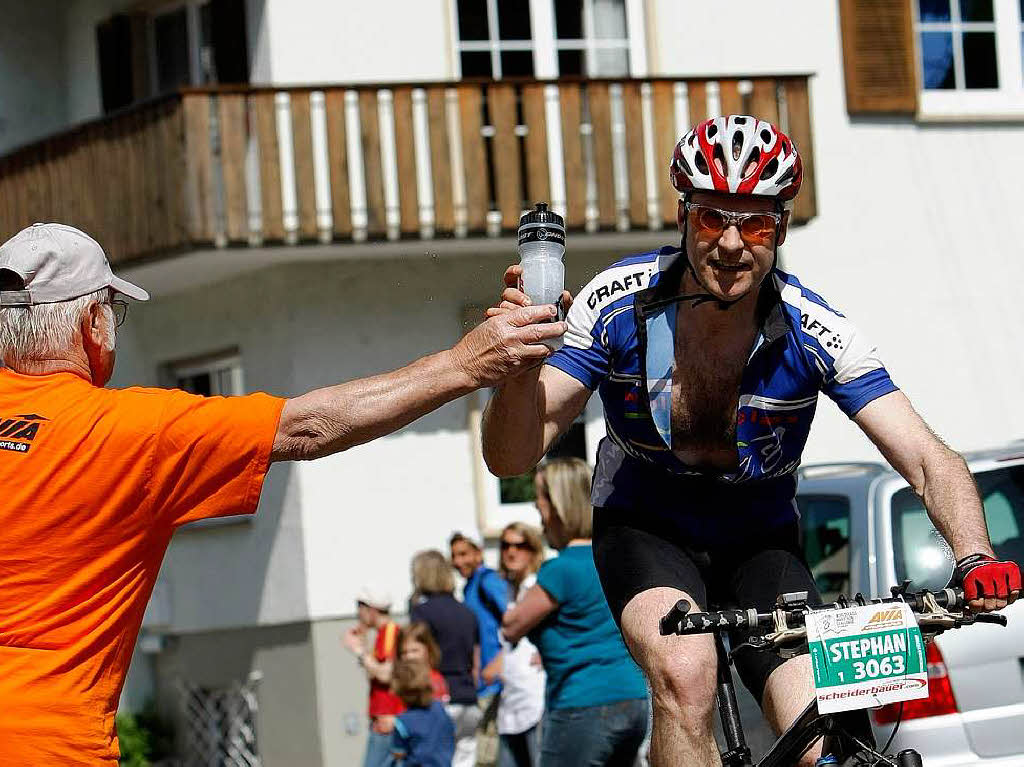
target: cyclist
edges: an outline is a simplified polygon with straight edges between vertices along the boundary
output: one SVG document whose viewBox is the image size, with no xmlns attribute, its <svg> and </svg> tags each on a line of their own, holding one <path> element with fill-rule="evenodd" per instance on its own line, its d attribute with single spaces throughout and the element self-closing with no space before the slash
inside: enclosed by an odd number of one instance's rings
<svg viewBox="0 0 1024 767">
<path fill-rule="evenodd" d="M 936 437 L 891 379 L 874 348 L 846 317 L 777 266 L 777 248 L 785 241 L 792 203 L 802 181 L 802 161 L 792 141 L 772 124 L 750 116 L 733 115 L 706 120 L 679 139 L 669 168 L 673 185 L 681 194 L 677 219 L 682 245 L 626 257 L 597 275 L 571 304 L 563 347 L 542 365 L 506 380 L 491 399 L 484 418 L 484 456 L 492 472 L 506 477 L 530 470 L 580 413 L 594 390 L 601 392 L 608 434 L 599 446 L 593 486 L 595 560 L 607 600 L 629 647 L 651 682 L 654 704 L 653 765 L 720 763 L 711 728 L 717 658 L 710 637 L 660 637 L 657 620 L 681 597 L 705 610 L 710 602 L 752 604 L 767 610 L 782 591 L 817 592 L 800 549 L 795 476 L 821 390 L 852 418 L 924 500 L 933 523 L 951 545 L 958 562 L 956 573 L 975 610 L 997 610 L 1016 598 L 1021 583 L 1016 563 L 995 561 L 976 487 L 963 459 Z M 741 650 L 736 657 L 737 670 L 777 732 L 789 725 L 813 694 L 807 657 L 783 662 L 772 654 Z M 491 317 L 529 303 L 519 288 L 520 266 L 507 269 L 501 302 L 487 311 Z"/>
</svg>

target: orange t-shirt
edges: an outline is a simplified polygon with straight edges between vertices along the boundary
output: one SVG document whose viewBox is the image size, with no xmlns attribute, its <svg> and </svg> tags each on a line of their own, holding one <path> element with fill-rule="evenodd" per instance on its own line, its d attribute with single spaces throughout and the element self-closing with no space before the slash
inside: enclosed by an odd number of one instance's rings
<svg viewBox="0 0 1024 767">
<path fill-rule="evenodd" d="M 0 650 L 0 765 L 115 765 L 118 753 L 113 720 L 143 614 L 171 535 L 178 525 L 204 518 L 255 512 L 284 401 L 262 394 L 230 398 L 206 398 L 172 390 L 135 388 L 118 390 L 100 388 L 71 373 L 25 376 L 0 368 Z"/>
</svg>

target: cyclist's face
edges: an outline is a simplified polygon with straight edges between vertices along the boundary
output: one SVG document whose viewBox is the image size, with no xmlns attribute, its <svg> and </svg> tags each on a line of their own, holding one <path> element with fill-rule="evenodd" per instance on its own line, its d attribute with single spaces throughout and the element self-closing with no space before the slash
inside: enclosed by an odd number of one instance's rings
<svg viewBox="0 0 1024 767">
<path fill-rule="evenodd" d="M 718 230 L 701 225 L 702 221 L 712 220 L 716 217 L 700 218 L 696 210 L 687 211 L 680 201 L 678 221 L 681 232 L 685 226 L 687 254 L 701 286 L 717 298 L 733 301 L 743 297 L 758 287 L 771 269 L 774 256 L 775 239 L 781 245 L 786 235 L 786 219 L 777 227 L 777 231 L 759 237 L 743 236 L 735 222 Z M 696 192 L 691 197 L 691 204 L 736 213 L 771 213 L 775 210 L 773 202 L 742 195 L 733 195 Z"/>
</svg>

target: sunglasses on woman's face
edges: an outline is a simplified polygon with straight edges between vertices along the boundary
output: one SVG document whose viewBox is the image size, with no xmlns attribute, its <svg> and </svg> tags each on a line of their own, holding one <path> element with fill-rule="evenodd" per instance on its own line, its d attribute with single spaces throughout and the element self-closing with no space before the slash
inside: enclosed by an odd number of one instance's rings
<svg viewBox="0 0 1024 767">
<path fill-rule="evenodd" d="M 512 541 L 501 539 L 500 546 L 501 551 L 505 551 L 511 549 L 522 551 L 530 551 L 532 550 L 529 544 L 525 541 Z"/>
</svg>

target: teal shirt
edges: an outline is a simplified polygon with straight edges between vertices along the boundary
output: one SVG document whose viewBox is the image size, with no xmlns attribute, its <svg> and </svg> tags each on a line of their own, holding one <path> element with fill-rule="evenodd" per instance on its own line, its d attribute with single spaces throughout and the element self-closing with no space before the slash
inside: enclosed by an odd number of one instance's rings
<svg viewBox="0 0 1024 767">
<path fill-rule="evenodd" d="M 540 653 L 547 676 L 546 705 L 548 709 L 588 707 L 647 697 L 645 679 L 628 653 L 611 614 L 600 585 L 590 545 L 578 545 L 565 548 L 557 558 L 545 562 L 538 572 L 537 582 L 558 604 L 557 609 L 529 633 L 529 637 Z"/>
</svg>

